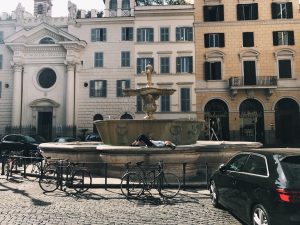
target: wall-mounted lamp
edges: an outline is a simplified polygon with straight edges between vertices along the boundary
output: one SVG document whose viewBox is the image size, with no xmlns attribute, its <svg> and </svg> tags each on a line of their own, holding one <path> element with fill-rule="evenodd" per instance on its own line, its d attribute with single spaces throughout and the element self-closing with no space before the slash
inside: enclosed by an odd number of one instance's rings
<svg viewBox="0 0 300 225">
<path fill-rule="evenodd" d="M 88 83 L 86 82 L 84 82 L 83 86 L 86 87 L 88 87 Z"/>
<path fill-rule="evenodd" d="M 5 85 L 5 88 L 9 88 L 9 84 L 7 82 Z"/>
</svg>

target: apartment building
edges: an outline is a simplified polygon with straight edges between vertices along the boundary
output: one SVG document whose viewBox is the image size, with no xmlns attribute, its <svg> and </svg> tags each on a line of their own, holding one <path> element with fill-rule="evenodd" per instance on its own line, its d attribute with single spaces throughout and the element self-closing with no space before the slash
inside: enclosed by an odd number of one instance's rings
<svg viewBox="0 0 300 225">
<path fill-rule="evenodd" d="M 207 120 L 207 132 L 203 138 L 209 138 L 227 140 L 241 140 L 258 141 L 268 144 L 279 144 L 288 145 L 299 144 L 300 136 L 299 104 L 300 100 L 300 54 L 299 50 L 300 36 L 300 25 L 299 4 L 298 0 L 267 0 L 263 1 L 253 0 L 202 0 L 194 2 L 195 10 L 196 82 L 197 118 Z"/>
</svg>

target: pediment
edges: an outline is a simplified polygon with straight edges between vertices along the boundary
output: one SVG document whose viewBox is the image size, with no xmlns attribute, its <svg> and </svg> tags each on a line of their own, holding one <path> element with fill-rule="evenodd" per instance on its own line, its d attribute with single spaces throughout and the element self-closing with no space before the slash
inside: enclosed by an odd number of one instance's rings
<svg viewBox="0 0 300 225">
<path fill-rule="evenodd" d="M 78 38 L 71 34 L 61 29 L 48 24 L 44 22 L 31 29 L 23 29 L 10 36 L 3 41 L 8 45 L 8 46 L 17 44 L 30 45 L 39 45 L 41 40 L 44 38 L 49 38 L 53 39 L 55 45 L 56 44 L 63 44 L 63 42 L 81 42 Z"/>
</svg>

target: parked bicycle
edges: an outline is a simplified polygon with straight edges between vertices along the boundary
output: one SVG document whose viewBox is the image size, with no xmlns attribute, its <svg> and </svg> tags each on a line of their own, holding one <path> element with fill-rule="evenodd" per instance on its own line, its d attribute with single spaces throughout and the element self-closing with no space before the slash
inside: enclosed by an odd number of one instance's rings
<svg viewBox="0 0 300 225">
<path fill-rule="evenodd" d="M 129 168 L 131 163 L 126 164 L 127 169 L 126 173 L 122 176 L 121 181 L 121 190 L 123 194 L 128 198 L 139 198 L 142 194 L 146 194 L 146 192 L 151 194 L 151 189 L 156 189 L 161 197 L 166 198 L 173 198 L 179 193 L 180 189 L 180 183 L 179 179 L 176 175 L 172 173 L 168 173 L 164 171 L 164 164 L 161 160 L 157 165 L 153 166 L 148 166 L 143 165 L 143 162 L 138 162 L 133 168 Z"/>
<path fill-rule="evenodd" d="M 82 193 L 86 191 L 91 187 L 92 183 L 92 179 L 90 171 L 83 167 L 79 167 L 79 164 L 72 163 L 68 160 L 57 160 L 54 165 L 44 170 L 40 177 L 39 181 L 39 185 L 43 191 L 48 192 L 52 192 L 60 187 L 62 189 L 63 185 L 69 188 L 73 188 L 77 193 Z"/>
<path fill-rule="evenodd" d="M 2 156 L 4 160 L 4 171 L 7 179 L 12 175 L 14 168 L 17 172 L 17 167 L 22 164 L 22 161 L 23 151 L 9 151 Z"/>
</svg>

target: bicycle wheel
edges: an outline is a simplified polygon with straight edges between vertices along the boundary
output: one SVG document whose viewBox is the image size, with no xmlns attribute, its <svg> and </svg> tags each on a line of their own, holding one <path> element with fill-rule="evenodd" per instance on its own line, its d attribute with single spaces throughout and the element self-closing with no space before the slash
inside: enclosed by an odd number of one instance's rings
<svg viewBox="0 0 300 225">
<path fill-rule="evenodd" d="M 171 173 L 163 173 L 159 175 L 158 182 L 158 191 L 161 196 L 165 198 L 172 198 L 176 196 L 179 193 L 180 189 L 180 182 L 177 176 Z"/>
<path fill-rule="evenodd" d="M 40 177 L 39 181 L 39 185 L 43 191 L 47 192 L 51 192 L 55 191 L 58 187 L 58 175 L 56 171 L 57 170 L 48 169 L 50 170 L 43 171 L 43 172 Z"/>
<path fill-rule="evenodd" d="M 143 180 L 139 174 L 137 173 L 131 172 L 127 172 L 121 179 L 121 190 L 122 194 L 128 198 L 137 198 L 143 193 L 144 189 L 144 184 Z"/>
<path fill-rule="evenodd" d="M 88 190 L 90 187 L 92 183 L 92 178 L 90 172 L 84 169 L 78 169 L 80 170 L 76 170 L 74 174 L 72 176 L 71 180 L 72 186 L 75 191 L 79 193 L 82 193 Z"/>
</svg>

